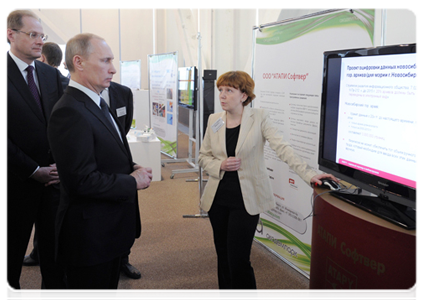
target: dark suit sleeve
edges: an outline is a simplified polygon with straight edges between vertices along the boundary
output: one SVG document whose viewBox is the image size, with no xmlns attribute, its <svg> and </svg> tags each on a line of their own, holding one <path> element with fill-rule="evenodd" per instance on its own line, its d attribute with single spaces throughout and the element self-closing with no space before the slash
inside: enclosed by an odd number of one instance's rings
<svg viewBox="0 0 423 300">
<path fill-rule="evenodd" d="M 48 135 L 53 156 L 57 164 L 58 172 L 64 187 L 69 195 L 85 198 L 108 200 L 125 200 L 133 198 L 136 190 L 136 181 L 126 170 L 119 172 L 114 171 L 108 172 L 104 171 L 110 166 L 111 170 L 114 161 L 103 157 L 99 157 L 99 148 L 108 148 L 101 145 L 106 139 L 96 136 L 91 122 L 79 110 L 66 106 L 55 109 L 51 116 L 48 128 Z M 102 149 L 102 152 L 107 153 L 109 149 Z M 120 167 L 116 165 L 114 169 Z"/>
<path fill-rule="evenodd" d="M 7 150 L 8 162 L 8 169 L 13 173 L 18 176 L 23 180 L 27 179 L 32 175 L 39 165 L 39 164 L 30 157 L 23 152 L 9 137 L 8 140 L 8 146 Z"/>
<path fill-rule="evenodd" d="M 69 83 L 70 79 L 60 73 L 59 75 L 60 77 L 61 85 L 62 83 L 63 90 L 65 90 Z"/>
<path fill-rule="evenodd" d="M 124 107 L 126 108 L 126 113 L 123 115 L 117 116 L 119 122 L 127 135 L 132 125 L 134 107 L 133 102 L 133 94 L 130 88 L 125 86 L 111 81 L 109 89 L 110 105 L 112 112 L 117 114 L 117 109 Z"/>
<path fill-rule="evenodd" d="M 133 94 L 131 90 L 131 89 L 128 88 L 127 101 L 127 115 L 125 125 L 125 133 L 127 134 L 129 131 L 131 127 L 133 118 L 133 109 L 134 111 L 133 104 Z"/>
</svg>

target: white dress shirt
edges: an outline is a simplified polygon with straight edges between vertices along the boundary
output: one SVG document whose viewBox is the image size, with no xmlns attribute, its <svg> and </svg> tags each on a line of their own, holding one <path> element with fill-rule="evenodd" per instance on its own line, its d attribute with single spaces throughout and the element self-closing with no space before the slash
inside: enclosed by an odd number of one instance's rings
<svg viewBox="0 0 423 300">
<path fill-rule="evenodd" d="M 27 73 L 26 69 L 29 65 L 25 62 L 20 59 L 11 52 L 13 51 L 9 51 L 9 53 L 11 57 L 14 61 L 18 67 L 26 83 L 28 84 L 27 77 Z M 35 62 L 33 61 L 30 65 L 34 67 L 34 73 L 33 71 L 34 76 L 34 80 L 38 90 L 39 94 L 41 94 L 40 91 L 38 79 L 37 74 L 35 70 L 36 70 Z"/>
</svg>

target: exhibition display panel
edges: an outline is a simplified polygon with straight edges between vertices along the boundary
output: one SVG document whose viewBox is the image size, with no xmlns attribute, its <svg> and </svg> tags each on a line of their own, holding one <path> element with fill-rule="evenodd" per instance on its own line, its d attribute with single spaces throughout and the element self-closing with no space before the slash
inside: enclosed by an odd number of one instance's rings
<svg viewBox="0 0 423 300">
<path fill-rule="evenodd" d="M 343 49 L 355 47 L 373 47 L 373 40 L 375 11 L 370 9 L 325 11 L 293 19 L 288 19 L 275 23 L 261 25 L 255 30 L 253 70 L 256 98 L 253 102 L 253 107 L 267 110 L 271 119 L 299 156 L 313 169 L 318 170 L 319 127 L 321 104 L 323 53 L 329 49 Z M 276 204 L 275 208 L 261 214 L 262 230 L 256 232 L 256 239 L 305 276 L 309 277 L 310 268 L 312 223 L 310 201 L 312 190 L 309 184 L 303 180 L 275 155 L 267 144 L 264 149 L 266 166 L 271 182 Z"/>
</svg>

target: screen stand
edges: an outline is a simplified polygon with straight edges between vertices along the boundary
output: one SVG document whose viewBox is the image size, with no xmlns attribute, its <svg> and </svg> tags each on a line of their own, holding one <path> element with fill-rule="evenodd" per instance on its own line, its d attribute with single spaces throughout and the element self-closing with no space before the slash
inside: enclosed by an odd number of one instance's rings
<svg viewBox="0 0 423 300">
<path fill-rule="evenodd" d="M 389 201 L 384 195 L 377 196 L 363 195 L 359 195 L 345 192 L 337 191 L 332 191 L 330 194 L 357 207 L 375 215 L 384 219 L 396 225 L 404 228 L 409 230 L 416 229 L 416 221 L 415 210 L 409 207 Z"/>
</svg>

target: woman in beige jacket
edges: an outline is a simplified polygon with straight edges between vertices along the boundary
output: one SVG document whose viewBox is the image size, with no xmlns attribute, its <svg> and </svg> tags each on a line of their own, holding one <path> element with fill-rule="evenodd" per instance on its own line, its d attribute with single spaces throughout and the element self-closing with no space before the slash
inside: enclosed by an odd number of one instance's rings
<svg viewBox="0 0 423 300">
<path fill-rule="evenodd" d="M 199 165 L 210 175 L 201 200 L 201 208 L 208 213 L 213 230 L 214 241 L 218 258 L 218 275 L 219 289 L 252 289 L 256 288 L 254 273 L 250 263 L 250 253 L 255 231 L 259 218 L 259 214 L 275 207 L 275 202 L 264 159 L 264 147 L 266 140 L 282 161 L 286 162 L 305 182 L 321 184 L 321 179 L 326 178 L 338 181 L 332 174 L 318 174 L 305 163 L 283 139 L 282 135 L 270 119 L 266 110 L 247 107 L 255 97 L 254 92 L 254 81 L 247 73 L 239 71 L 225 73 L 219 77 L 216 83 L 223 112 L 210 115 L 207 128 L 200 152 L 199 159 Z"/>
</svg>

